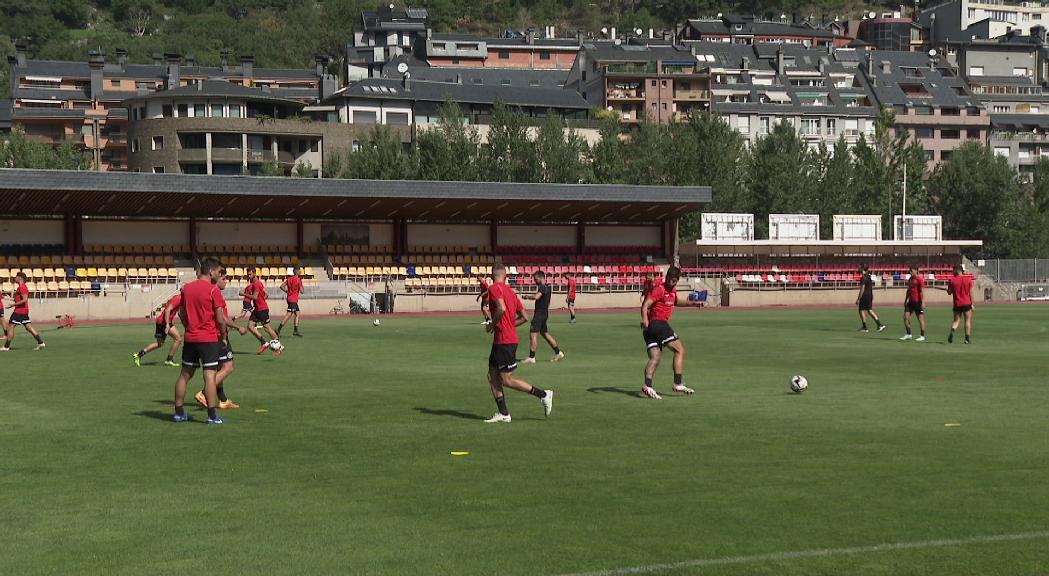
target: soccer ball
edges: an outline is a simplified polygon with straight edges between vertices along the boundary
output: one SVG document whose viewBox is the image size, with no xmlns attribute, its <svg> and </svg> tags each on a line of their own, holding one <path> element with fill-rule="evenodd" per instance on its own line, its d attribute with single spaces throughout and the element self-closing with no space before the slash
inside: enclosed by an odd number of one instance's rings
<svg viewBox="0 0 1049 576">
<path fill-rule="evenodd" d="M 284 349 L 282 343 L 278 340 L 271 340 L 269 343 L 269 348 L 274 351 L 279 351 Z"/>
<path fill-rule="evenodd" d="M 802 393 L 807 389 L 808 385 L 807 379 L 803 376 L 799 375 L 796 375 L 791 378 L 790 383 L 790 387 L 793 392 L 798 393 Z"/>
<path fill-rule="evenodd" d="M 380 321 L 378 318 L 374 318 L 376 319 L 373 319 L 372 325 L 376 327 L 380 326 Z"/>
</svg>

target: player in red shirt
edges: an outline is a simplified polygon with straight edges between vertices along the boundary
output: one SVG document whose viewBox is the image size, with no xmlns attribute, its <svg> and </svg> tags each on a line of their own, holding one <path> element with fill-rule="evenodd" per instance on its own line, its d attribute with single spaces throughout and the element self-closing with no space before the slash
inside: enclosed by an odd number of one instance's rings
<svg viewBox="0 0 1049 576">
<path fill-rule="evenodd" d="M 35 350 L 45 349 L 45 343 L 37 331 L 32 327 L 29 312 L 29 291 L 27 285 L 27 275 L 20 270 L 15 277 L 17 285 L 13 295 L 13 302 L 5 307 L 13 309 L 6 331 L 6 341 L 0 351 L 9 351 L 14 338 L 15 326 L 23 326 L 28 333 L 33 336 L 37 343 Z"/>
<path fill-rule="evenodd" d="M 570 313 L 570 323 L 572 324 L 576 323 L 575 303 L 577 294 L 577 281 L 567 272 L 562 275 L 566 279 L 567 285 L 567 294 L 566 301 L 567 307 Z"/>
<path fill-rule="evenodd" d="M 662 399 L 652 385 L 654 376 L 661 359 L 663 347 L 669 347 L 674 353 L 673 365 L 674 375 L 673 391 L 691 395 L 695 391 L 683 384 L 683 370 L 685 355 L 685 349 L 677 334 L 668 323 L 675 306 L 693 305 L 687 298 L 680 299 L 676 289 L 681 273 L 678 267 L 672 266 L 668 270 L 663 284 L 655 286 L 641 307 L 641 324 L 649 358 L 644 374 L 644 385 L 641 393 L 648 398 Z"/>
<path fill-rule="evenodd" d="M 971 344 L 973 308 L 971 293 L 974 278 L 970 275 L 963 274 L 964 270 L 960 264 L 954 266 L 952 278 L 948 281 L 947 292 L 953 296 L 953 320 L 948 338 L 948 343 L 953 343 L 954 335 L 962 318 L 965 322 L 965 344 Z"/>
<path fill-rule="evenodd" d="M 222 420 L 217 416 L 217 385 L 216 374 L 219 367 L 219 358 L 222 347 L 228 344 L 226 337 L 227 331 L 225 309 L 226 303 L 219 288 L 215 284 L 221 275 L 222 267 L 219 261 L 209 258 L 202 262 L 197 280 L 184 285 L 181 291 L 182 300 L 179 315 L 185 329 L 185 342 L 182 353 L 182 370 L 175 384 L 175 422 L 183 422 L 191 419 L 185 414 L 183 405 L 187 383 L 199 367 L 203 369 L 204 385 L 209 424 L 221 424 Z"/>
<path fill-rule="evenodd" d="M 301 337 L 302 336 L 299 330 L 300 318 L 299 297 L 303 290 L 303 284 L 300 274 L 299 266 L 295 266 L 292 270 L 292 274 L 281 284 L 280 289 L 286 293 L 287 312 L 276 330 L 277 337 L 279 337 L 283 328 L 289 320 L 293 318 L 293 336 Z"/>
<path fill-rule="evenodd" d="M 219 352 L 219 368 L 216 373 L 216 395 L 219 402 L 218 409 L 235 409 L 240 407 L 226 396 L 224 388 L 224 381 L 234 372 L 234 355 L 228 338 L 229 328 L 233 328 L 243 335 L 247 332 L 246 328 L 236 325 L 229 319 L 228 306 L 223 305 L 222 313 L 227 320 L 224 345 Z M 222 269 L 216 285 L 220 292 L 228 286 L 228 280 L 226 270 Z M 195 400 L 203 407 L 207 406 L 205 390 L 201 390 L 195 394 Z"/>
<path fill-rule="evenodd" d="M 170 334 L 173 340 L 164 364 L 175 367 L 180 366 L 174 360 L 174 354 L 181 342 L 181 336 L 178 330 L 173 324 L 174 319 L 181 305 L 181 293 L 171 297 L 161 309 L 155 320 L 155 326 L 154 341 L 138 352 L 132 354 L 134 364 L 137 368 L 141 366 L 141 358 L 148 353 L 161 347 Z"/>
<path fill-rule="evenodd" d="M 248 285 L 240 292 L 240 296 L 250 299 L 254 305 L 250 316 L 247 329 L 259 341 L 261 345 L 256 354 L 261 354 L 275 342 L 274 355 L 278 356 L 283 352 L 283 348 L 276 333 L 270 325 L 270 314 L 267 299 L 268 295 L 264 285 L 257 276 L 255 267 L 247 267 Z M 267 341 L 261 334 L 257 327 L 261 325 L 271 339 Z"/>
<path fill-rule="evenodd" d="M 485 319 L 482 324 L 486 326 L 491 323 L 490 303 L 489 298 L 488 291 L 491 284 L 488 279 L 482 275 L 478 275 L 477 278 L 480 288 L 480 292 L 475 301 L 479 301 L 482 313 Z"/>
<path fill-rule="evenodd" d="M 905 298 L 904 324 L 906 333 L 900 340 L 911 340 L 913 337 L 912 333 L 911 318 L 912 313 L 916 316 L 919 322 L 921 333 L 916 341 L 921 342 L 925 342 L 926 325 L 923 304 L 923 298 L 925 282 L 916 265 L 910 265 L 910 276 L 908 280 L 908 287 Z"/>
<path fill-rule="evenodd" d="M 545 415 L 549 416 L 552 410 L 553 391 L 539 389 L 522 380 L 513 378 L 513 372 L 517 367 L 516 353 L 519 342 L 517 327 L 529 321 L 523 304 L 513 289 L 506 284 L 506 268 L 502 265 L 495 265 L 492 275 L 493 282 L 488 291 L 492 310 L 492 321 L 485 329 L 493 335 L 493 342 L 489 358 L 488 380 L 498 411 L 492 418 L 485 420 L 486 423 L 511 423 L 511 417 L 506 405 L 504 395 L 504 388 L 510 388 L 530 394 L 540 399 Z"/>
</svg>

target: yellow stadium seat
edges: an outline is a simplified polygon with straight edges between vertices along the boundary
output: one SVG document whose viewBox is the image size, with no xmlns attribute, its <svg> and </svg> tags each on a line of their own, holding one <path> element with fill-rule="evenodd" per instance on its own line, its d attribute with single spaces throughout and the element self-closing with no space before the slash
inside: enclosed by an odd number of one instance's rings
<svg viewBox="0 0 1049 576">
<path fill-rule="evenodd" d="M 4 292 L 8 292 L 8 293 L 14 290 L 14 285 L 10 282 L 3 282 L 2 285 L 2 291 Z"/>
<path fill-rule="evenodd" d="M 151 278 L 157 278 L 160 276 L 159 271 L 157 268 L 149 268 L 147 271 L 147 276 Z"/>
<path fill-rule="evenodd" d="M 70 286 L 69 282 L 63 280 L 59 282 L 58 281 L 59 291 L 66 292 L 70 290 Z"/>
<path fill-rule="evenodd" d="M 7 268 L 0 268 L 0 282 L 7 282 L 13 276 L 12 271 Z"/>
<path fill-rule="evenodd" d="M 48 282 L 47 282 L 46 286 L 48 292 L 58 292 L 59 290 L 59 286 L 58 282 L 52 281 Z"/>
</svg>

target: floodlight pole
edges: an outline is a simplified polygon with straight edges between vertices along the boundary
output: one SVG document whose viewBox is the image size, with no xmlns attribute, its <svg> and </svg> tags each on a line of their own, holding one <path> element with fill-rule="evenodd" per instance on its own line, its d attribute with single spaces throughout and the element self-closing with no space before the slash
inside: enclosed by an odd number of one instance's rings
<svg viewBox="0 0 1049 576">
<path fill-rule="evenodd" d="M 907 178 L 906 165 L 904 166 L 903 185 L 903 200 L 901 220 L 900 233 L 903 237 L 902 240 L 906 240 L 905 227 L 907 200 Z"/>
</svg>

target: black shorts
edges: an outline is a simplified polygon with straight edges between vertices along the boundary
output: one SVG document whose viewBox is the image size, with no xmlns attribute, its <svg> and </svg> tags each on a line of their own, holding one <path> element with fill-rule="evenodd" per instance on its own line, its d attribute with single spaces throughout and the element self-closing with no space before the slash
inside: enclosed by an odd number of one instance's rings
<svg viewBox="0 0 1049 576">
<path fill-rule="evenodd" d="M 654 320 L 649 322 L 649 327 L 643 333 L 647 349 L 658 347 L 660 348 L 680 338 L 667 322 L 660 320 Z"/>
<path fill-rule="evenodd" d="M 270 324 L 270 317 L 269 310 L 256 310 L 258 309 L 252 311 L 250 318 L 250 320 L 254 322 L 259 325 L 263 325 L 264 326 Z"/>
<path fill-rule="evenodd" d="M 482 310 L 486 310 L 490 308 L 490 302 L 487 300 L 482 300 L 481 303 L 481 308 Z"/>
<path fill-rule="evenodd" d="M 242 307 L 242 311 L 245 312 L 252 312 L 254 309 L 254 305 L 253 303 L 249 301 L 250 302 L 243 302 Z"/>
<path fill-rule="evenodd" d="M 966 305 L 964 306 L 956 306 L 953 308 L 954 312 L 959 314 L 973 311 L 973 305 Z M 13 322 L 14 316 L 12 316 L 12 324 Z"/>
<path fill-rule="evenodd" d="M 298 302 L 287 302 L 287 313 L 296 313 L 300 312 L 300 308 Z"/>
<path fill-rule="evenodd" d="M 155 339 L 162 343 L 166 340 L 167 336 L 167 325 L 164 323 L 155 323 L 155 333 L 154 335 Z"/>
<path fill-rule="evenodd" d="M 575 298 L 573 297 L 568 297 L 567 300 L 567 304 L 570 305 L 570 306 L 575 304 Z"/>
<path fill-rule="evenodd" d="M 873 296 L 861 298 L 858 305 L 858 309 L 861 311 L 871 311 L 873 308 Z"/>
<path fill-rule="evenodd" d="M 549 332 L 548 327 L 548 314 L 538 314 L 533 316 L 530 326 L 530 333 L 546 334 Z"/>
<path fill-rule="evenodd" d="M 31 320 L 28 314 L 18 313 L 12 313 L 10 318 L 9 323 L 15 325 L 26 325 L 31 324 Z"/>
<path fill-rule="evenodd" d="M 187 342 L 183 344 L 182 357 L 182 363 L 184 367 L 191 368 L 201 367 L 206 370 L 217 370 L 219 363 L 219 359 L 221 344 L 218 342 L 196 343 Z"/>
<path fill-rule="evenodd" d="M 491 350 L 489 358 L 489 367 L 503 373 L 508 373 L 512 372 L 516 369 L 518 364 L 516 358 L 517 344 L 493 344 Z"/>
<path fill-rule="evenodd" d="M 905 303 L 905 312 L 917 314 L 924 314 L 924 310 L 923 303 L 920 301 L 917 302 L 912 301 Z"/>
<path fill-rule="evenodd" d="M 231 346 L 227 345 L 224 346 L 220 344 L 219 354 L 218 361 L 220 365 L 223 364 L 228 363 L 233 361 L 234 355 Z"/>
</svg>

